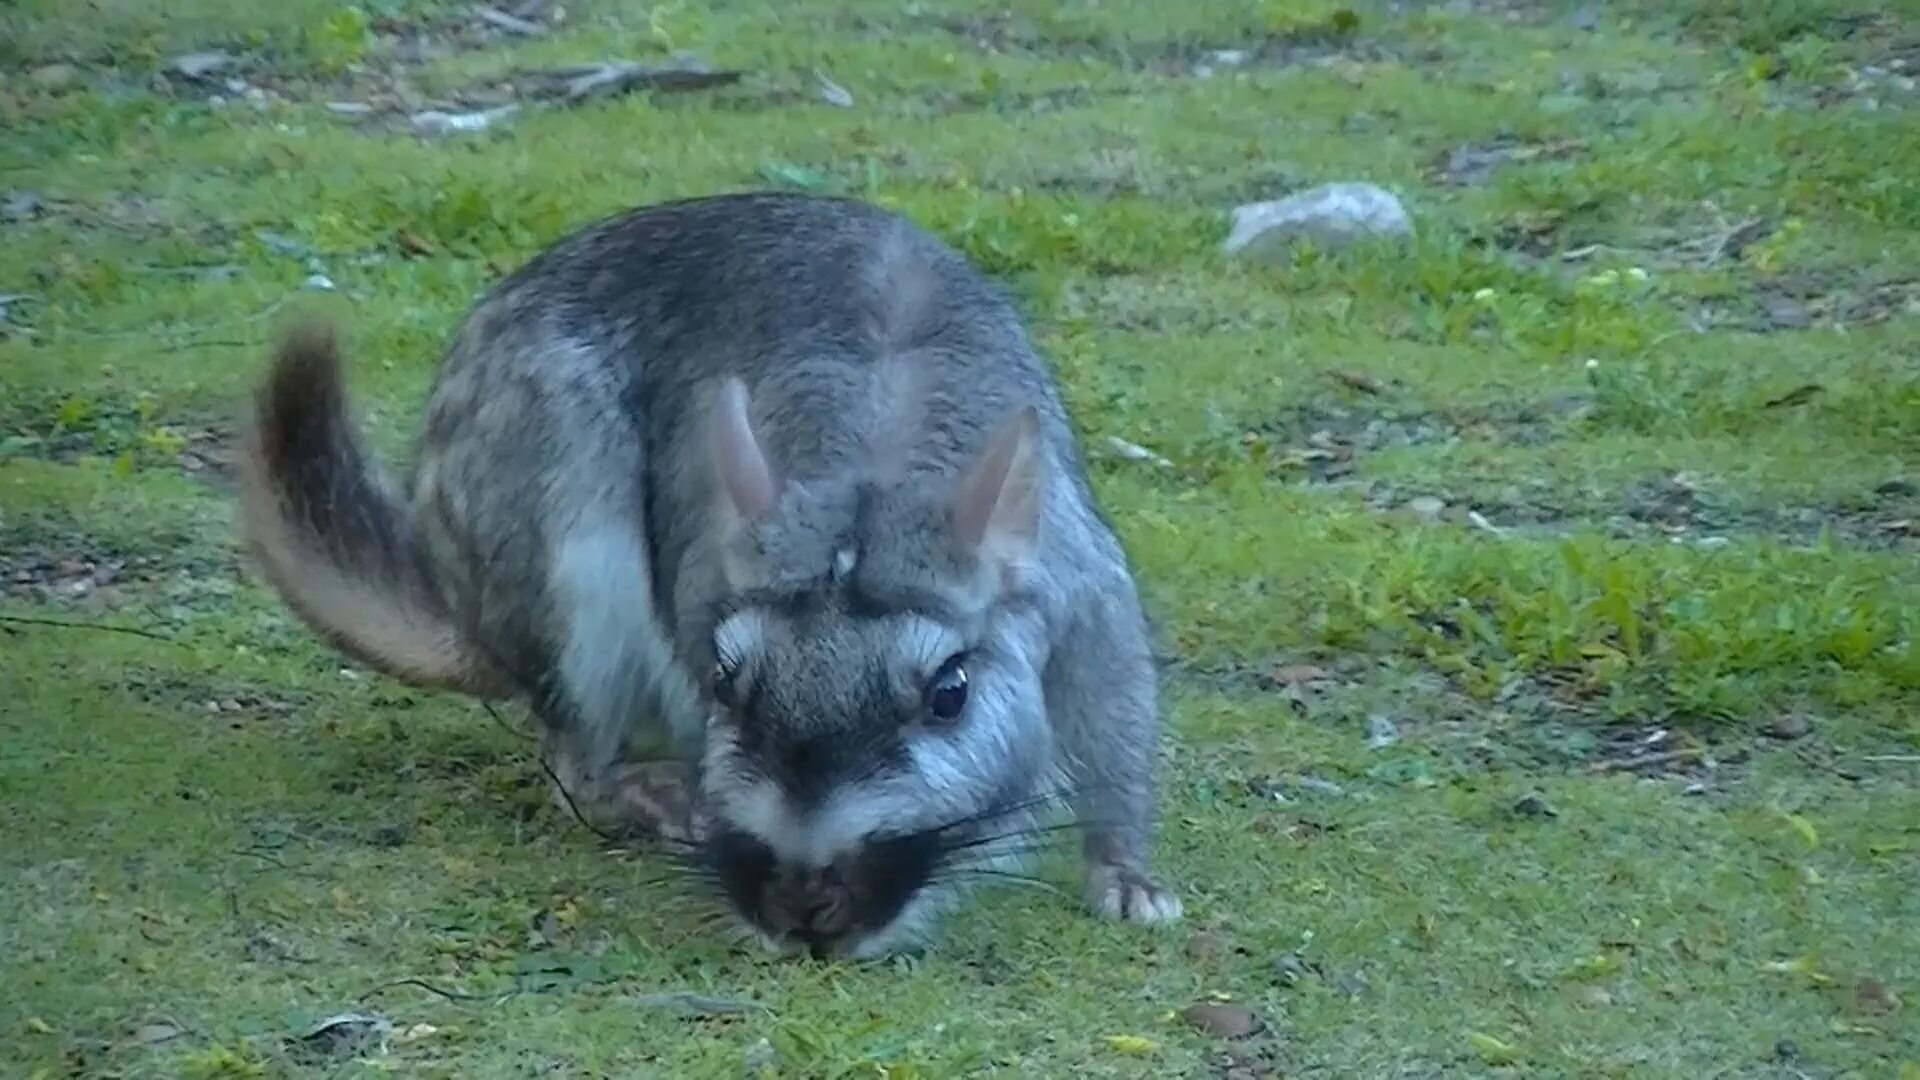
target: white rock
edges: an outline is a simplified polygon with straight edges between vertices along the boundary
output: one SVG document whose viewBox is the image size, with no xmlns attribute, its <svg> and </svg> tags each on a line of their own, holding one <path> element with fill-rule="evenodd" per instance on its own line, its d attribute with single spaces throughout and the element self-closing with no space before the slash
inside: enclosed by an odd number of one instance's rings
<svg viewBox="0 0 1920 1080">
<path fill-rule="evenodd" d="M 509 104 L 482 111 L 457 113 L 433 110 L 414 114 L 410 119 L 416 130 L 424 134 L 435 135 L 482 132 L 498 121 L 512 115 L 517 109 L 517 105 Z"/>
<path fill-rule="evenodd" d="M 1303 238 L 1325 248 L 1340 248 L 1362 239 L 1378 237 L 1406 237 L 1412 234 L 1411 220 L 1398 198 L 1376 185 L 1357 182 L 1341 182 L 1321 186 L 1278 200 L 1243 205 L 1234 209 L 1232 230 L 1222 246 L 1227 254 L 1259 259 L 1273 258 Z"/>
<path fill-rule="evenodd" d="M 219 50 L 186 54 L 175 58 L 172 65 L 175 71 L 181 75 L 190 79 L 199 79 L 207 77 L 225 69 L 233 63 L 233 57 Z"/>
</svg>

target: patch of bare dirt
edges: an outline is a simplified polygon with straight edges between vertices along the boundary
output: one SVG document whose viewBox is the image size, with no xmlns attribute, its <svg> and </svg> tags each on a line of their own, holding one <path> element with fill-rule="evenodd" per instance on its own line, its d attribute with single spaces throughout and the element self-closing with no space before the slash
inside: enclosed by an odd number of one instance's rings
<svg viewBox="0 0 1920 1080">
<path fill-rule="evenodd" d="M 1806 548 L 1826 539 L 1863 550 L 1908 550 L 1920 548 L 1920 487 L 1902 479 L 1889 480 L 1848 499 L 1817 505 L 1766 505 L 1722 495 L 1686 473 L 1647 476 L 1610 495 L 1567 496 L 1540 482 L 1509 484 L 1497 491 L 1402 491 L 1387 482 L 1370 486 L 1367 501 L 1383 510 L 1406 506 L 1410 496 L 1433 498 L 1435 519 L 1468 521 L 1496 533 L 1538 536 L 1565 534 L 1581 528 L 1597 528 L 1621 539 L 1657 539 L 1709 548 L 1758 538 Z"/>
<path fill-rule="evenodd" d="M 919 15 L 908 26 L 934 28 L 985 52 L 1101 61 L 1122 69 L 1176 77 L 1207 77 L 1238 69 L 1265 69 L 1390 61 L 1428 66 L 1442 62 L 1446 53 L 1430 44 L 1417 46 L 1370 31 L 1362 17 L 1350 11 L 1337 12 L 1325 22 L 1278 33 L 1252 33 L 1238 39 L 1167 39 L 1140 41 L 1046 31 L 1027 16 L 1005 11 L 964 15 Z M 863 20 L 866 32 L 885 32 L 876 20 Z"/>
<path fill-rule="evenodd" d="M 1512 401 L 1437 410 L 1390 404 L 1366 407 L 1310 402 L 1262 419 L 1249 427 L 1245 440 L 1281 468 L 1304 472 L 1312 482 L 1342 481 L 1356 470 L 1358 461 L 1368 454 L 1399 447 L 1438 446 L 1470 441 L 1509 446 L 1539 446 L 1556 439 L 1562 425 L 1581 414 L 1591 403 L 1582 395 L 1569 395 L 1548 401 Z"/>
<path fill-rule="evenodd" d="M 167 571 L 166 563 L 158 557 L 129 555 L 102 550 L 9 550 L 0 546 L 0 596 L 41 604 L 72 603 L 90 599 L 110 607 L 120 591 L 129 585 L 154 581 Z"/>
<path fill-rule="evenodd" d="M 1585 155 L 1589 146 L 1584 140 L 1566 139 L 1531 142 L 1511 138 L 1457 146 L 1436 157 L 1428 166 L 1429 178 L 1441 186 L 1458 187 L 1480 186 L 1490 183 L 1499 170 L 1509 165 L 1543 161 L 1564 161 Z"/>
<path fill-rule="evenodd" d="M 210 720 L 239 728 L 255 722 L 290 718 L 306 703 L 306 696 L 281 690 L 272 692 L 251 685 L 213 681 L 171 669 L 143 668 L 129 671 L 123 677 L 123 687 L 128 694 L 146 703 L 174 710 L 186 715 L 203 714 Z"/>
</svg>

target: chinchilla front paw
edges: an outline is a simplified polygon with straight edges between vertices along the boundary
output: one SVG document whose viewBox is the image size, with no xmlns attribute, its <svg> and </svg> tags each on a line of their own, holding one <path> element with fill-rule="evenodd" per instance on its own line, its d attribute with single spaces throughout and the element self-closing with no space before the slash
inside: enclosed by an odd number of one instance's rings
<svg viewBox="0 0 1920 1080">
<path fill-rule="evenodd" d="M 1182 916 L 1183 906 L 1178 895 L 1143 869 L 1129 864 L 1098 862 L 1089 867 L 1086 882 L 1088 902 L 1099 915 L 1105 918 L 1146 925 L 1174 922 Z"/>
<path fill-rule="evenodd" d="M 577 769 L 560 769 L 554 777 L 554 802 L 564 809 L 577 814 L 594 829 L 617 837 L 654 837 L 676 845 L 690 846 L 702 843 L 707 834 L 706 818 L 701 809 L 696 780 L 691 766 L 681 761 L 660 760 L 622 763 L 600 779 L 586 782 Z"/>
</svg>

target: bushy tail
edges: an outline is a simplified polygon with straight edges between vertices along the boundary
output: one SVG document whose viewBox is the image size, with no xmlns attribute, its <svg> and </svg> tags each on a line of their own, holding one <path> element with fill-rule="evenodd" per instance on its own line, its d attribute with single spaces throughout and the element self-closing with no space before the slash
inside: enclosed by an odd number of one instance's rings
<svg viewBox="0 0 1920 1080">
<path fill-rule="evenodd" d="M 463 637 L 438 593 L 416 525 L 376 461 L 364 451 L 348 411 L 339 347 L 331 326 L 309 321 L 284 335 L 257 398 L 240 459 L 242 515 L 248 547 L 270 584 L 298 617 L 342 653 L 397 679 L 419 687 L 454 690 L 482 697 L 507 696 L 511 683 Z"/>
</svg>

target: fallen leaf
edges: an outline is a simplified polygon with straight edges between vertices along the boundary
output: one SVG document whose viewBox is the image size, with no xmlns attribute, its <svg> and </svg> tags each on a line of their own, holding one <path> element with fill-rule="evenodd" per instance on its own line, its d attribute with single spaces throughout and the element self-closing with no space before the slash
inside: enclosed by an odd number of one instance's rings
<svg viewBox="0 0 1920 1080">
<path fill-rule="evenodd" d="M 1225 1038 L 1238 1038 L 1253 1034 L 1261 1028 L 1260 1018 L 1252 1010 L 1242 1007 L 1209 1002 L 1198 1002 L 1182 1010 L 1182 1017 L 1188 1024 L 1205 1033 Z"/>
<path fill-rule="evenodd" d="M 25 1026 L 29 1032 L 41 1035 L 51 1035 L 54 1031 L 47 1022 L 38 1017 L 30 1017 L 25 1022 Z"/>
<path fill-rule="evenodd" d="M 1518 1050 L 1511 1045 L 1493 1036 L 1477 1032 L 1468 1034 L 1468 1040 L 1470 1044 L 1489 1065 L 1507 1065 L 1515 1063 L 1519 1058 Z"/>
<path fill-rule="evenodd" d="M 1105 1042 L 1116 1052 L 1131 1056 L 1142 1056 L 1154 1053 L 1159 1047 L 1158 1042 L 1145 1037 L 1133 1035 L 1110 1035 L 1105 1037 Z"/>
<path fill-rule="evenodd" d="M 1893 990 L 1877 979 L 1867 978 L 1860 981 L 1856 988 L 1855 999 L 1859 1008 L 1869 1013 L 1890 1013 L 1898 1011 L 1901 1006 L 1901 1000 Z"/>
</svg>

